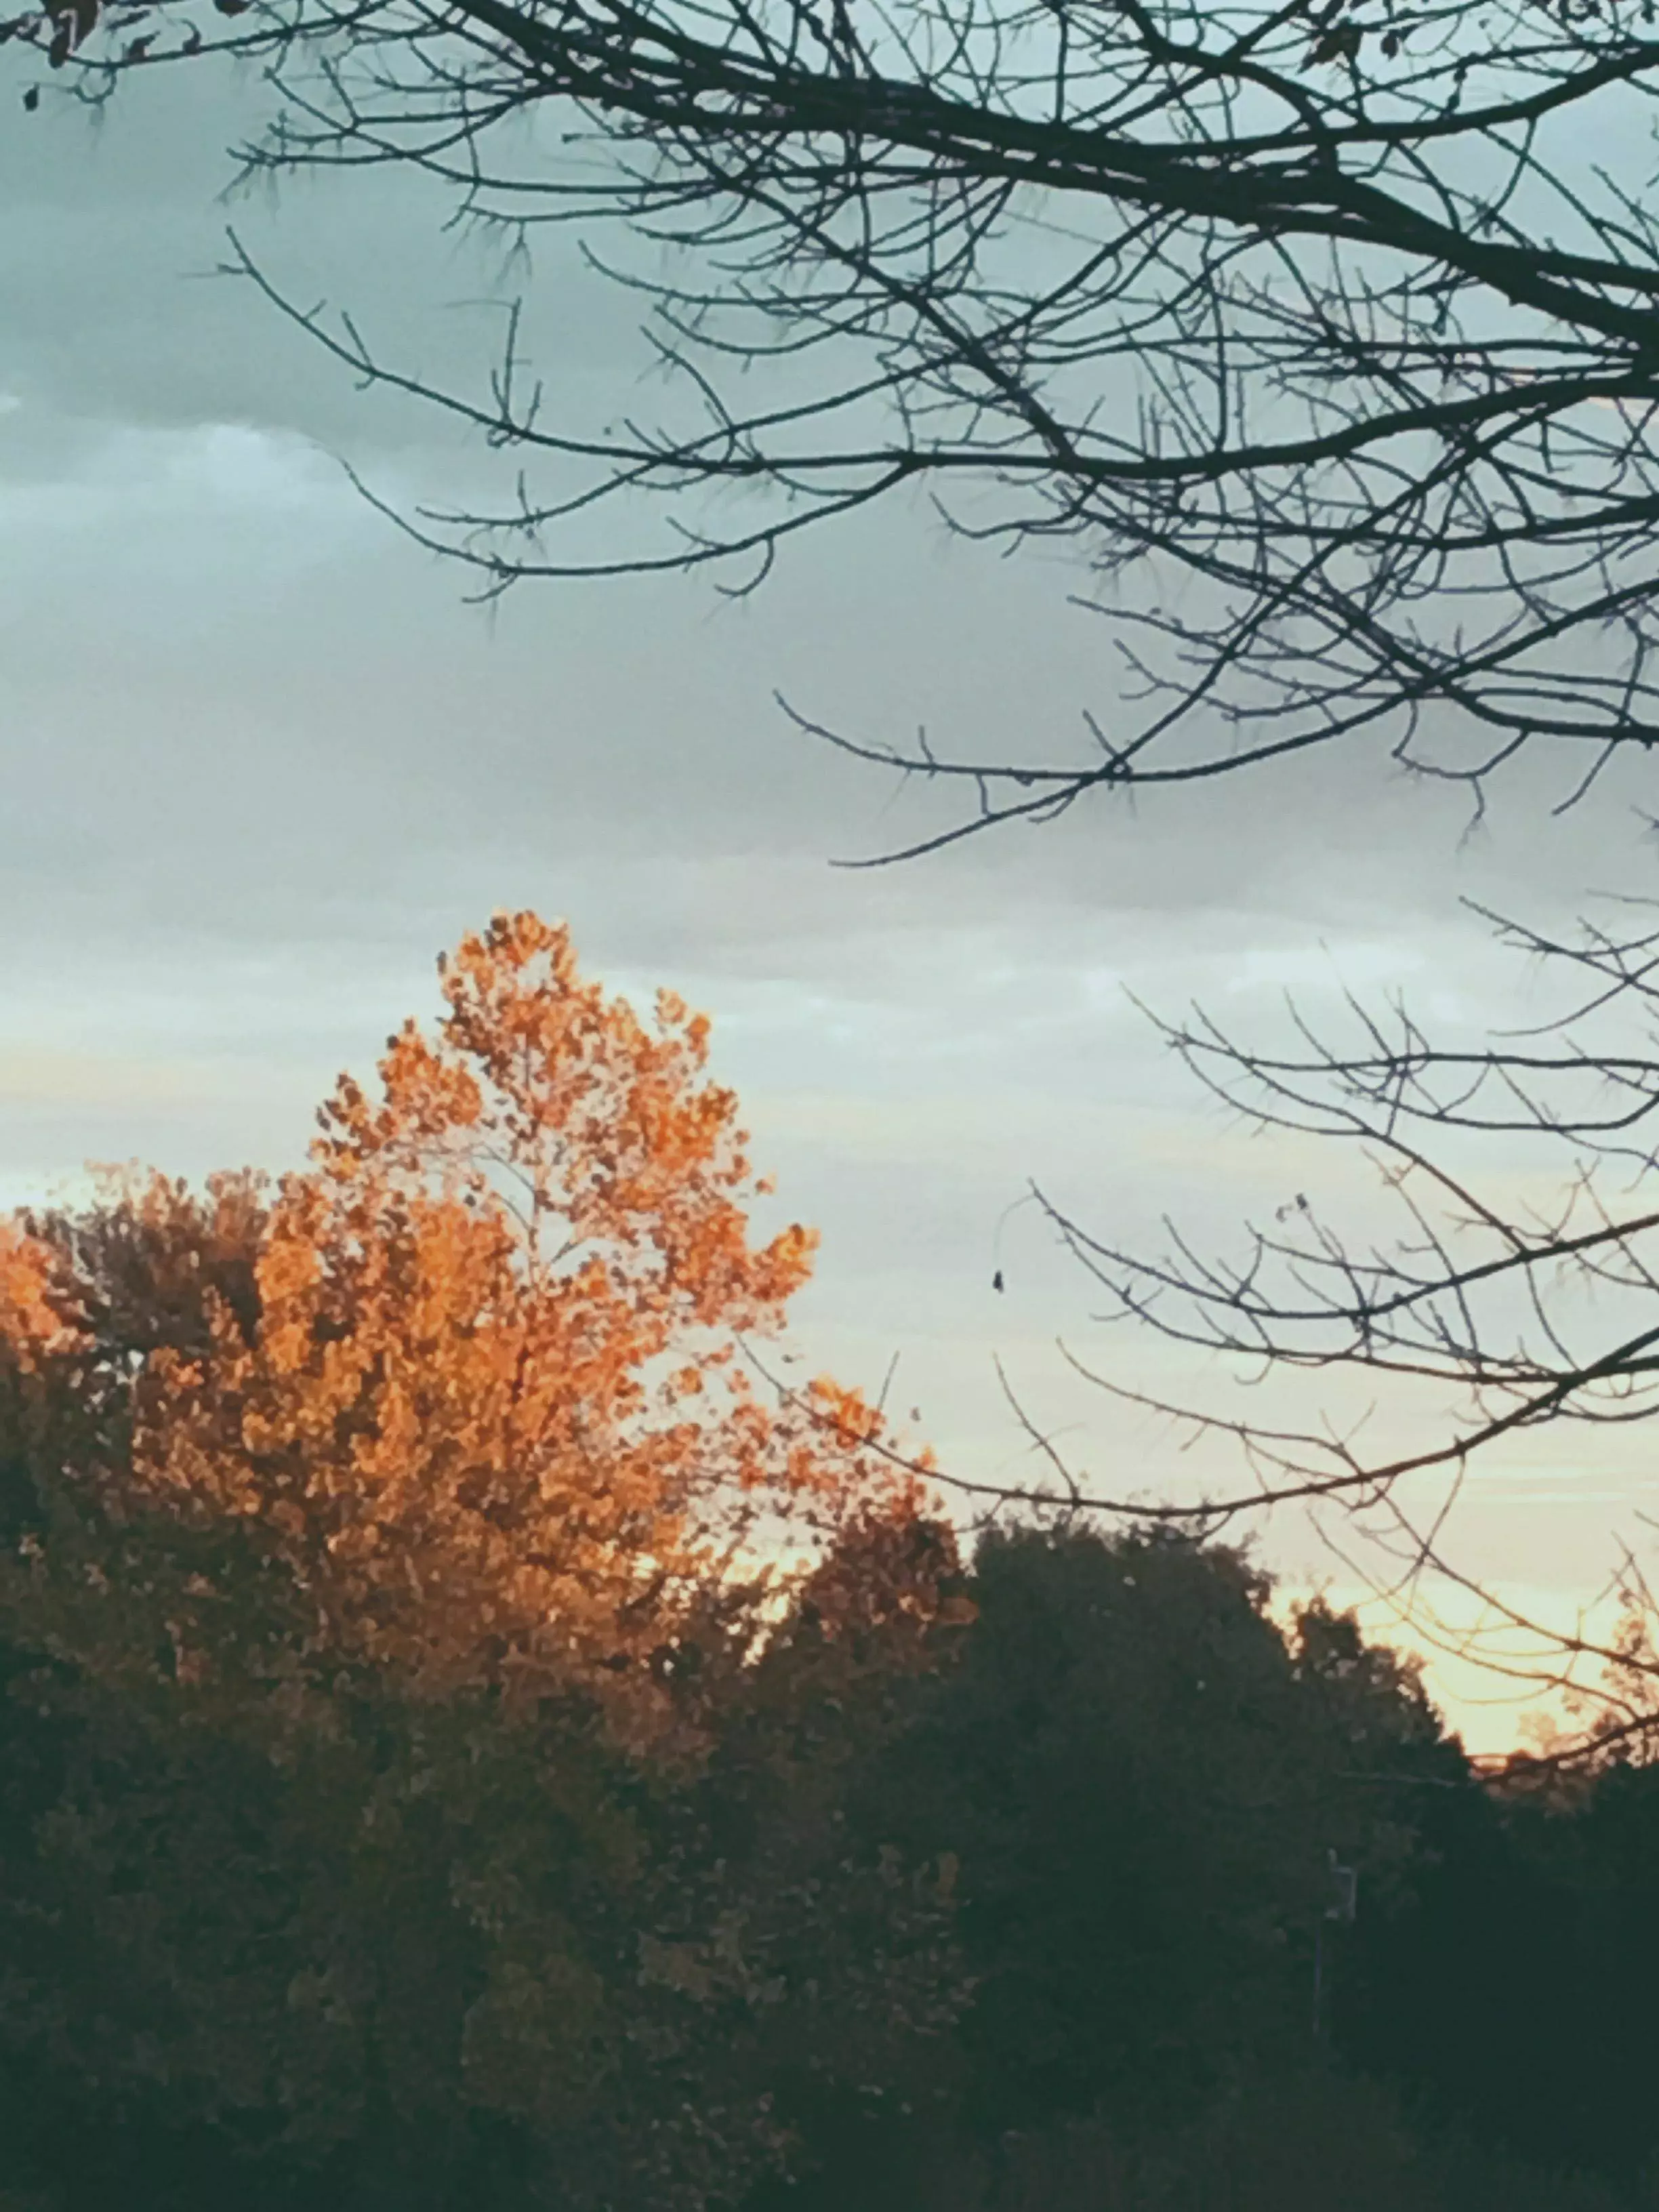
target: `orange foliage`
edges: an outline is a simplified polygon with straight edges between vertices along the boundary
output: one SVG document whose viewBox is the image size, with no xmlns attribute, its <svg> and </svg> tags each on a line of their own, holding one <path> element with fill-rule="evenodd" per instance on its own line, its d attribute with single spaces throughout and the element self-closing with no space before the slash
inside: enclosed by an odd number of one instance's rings
<svg viewBox="0 0 1659 2212">
<path fill-rule="evenodd" d="M 37 1372 L 45 1356 L 73 1346 L 76 1332 L 64 1320 L 52 1296 L 55 1272 L 52 1250 L 23 1224 L 0 1221 L 0 1334 L 15 1362 L 26 1372 Z"/>
<path fill-rule="evenodd" d="M 307 1592 L 327 1648 L 395 1668 L 434 1691 L 474 1681 L 531 1695 L 576 1682 L 604 1687 L 611 1705 L 647 1716 L 673 1648 L 762 1555 L 809 1549 L 857 1521 L 911 1516 L 915 1485 L 874 1450 L 880 1423 L 857 1398 L 822 1384 L 806 1407 L 763 1403 L 739 1360 L 739 1337 L 774 1327 L 808 1274 L 815 1237 L 799 1225 L 752 1243 L 747 1207 L 757 1193 L 732 1093 L 707 1079 L 708 1023 L 665 994 L 648 1023 L 581 978 L 565 930 L 525 914 L 500 916 L 439 965 L 447 1010 L 430 1036 L 411 1022 L 390 1041 L 374 1094 L 344 1076 L 322 1113 L 310 1169 L 283 1179 L 264 1211 L 252 1210 L 246 1179 L 227 1179 L 199 1219 L 206 1242 L 221 1214 L 249 1241 L 252 1297 L 194 1277 L 197 1318 L 134 1358 L 125 1485 L 131 1502 L 167 1501 L 190 1517 L 250 1525 Z M 64 1342 L 64 1255 L 11 1231 L 0 1248 L 0 1329 L 18 1353 Z M 181 1196 L 161 1181 L 125 1199 L 128 1218 L 160 1237 Z"/>
</svg>

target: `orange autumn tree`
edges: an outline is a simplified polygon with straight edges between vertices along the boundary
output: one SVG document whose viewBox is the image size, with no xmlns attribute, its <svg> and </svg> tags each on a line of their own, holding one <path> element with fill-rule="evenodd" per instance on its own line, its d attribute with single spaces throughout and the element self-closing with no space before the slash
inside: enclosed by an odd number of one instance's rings
<svg viewBox="0 0 1659 2212">
<path fill-rule="evenodd" d="M 186 1522 L 243 1527 L 303 1591 L 320 1650 L 385 1666 L 433 1692 L 474 1684 L 530 1697 L 576 1686 L 602 1690 L 611 1710 L 648 1724 L 681 1658 L 714 1618 L 752 1630 L 786 1558 L 802 1564 L 851 1527 L 914 1515 L 917 1485 L 879 1450 L 878 1422 L 857 1395 L 819 1382 L 803 1403 L 772 1405 L 751 1384 L 738 1340 L 775 1327 L 809 1273 L 815 1237 L 798 1224 L 757 1242 L 748 1211 L 760 1194 L 732 1093 L 707 1076 L 708 1023 L 664 994 L 650 1022 L 580 976 L 567 930 L 524 913 L 499 916 L 439 963 L 445 1011 L 430 1035 L 411 1021 L 390 1042 L 373 1089 L 343 1076 L 325 1108 L 308 1170 L 284 1177 L 262 1212 L 235 1179 L 214 1187 L 199 1215 L 204 1235 L 228 1209 L 248 1237 L 251 1296 L 198 1281 L 192 1319 L 116 1363 L 130 1397 L 125 1445 L 101 1470 L 118 1510 L 169 1508 Z M 1 1323 L 16 1367 L 85 1372 L 90 1298 L 61 1221 L 10 1236 Z M 161 1181 L 124 1196 L 112 1218 L 174 1227 L 185 1199 Z"/>
</svg>

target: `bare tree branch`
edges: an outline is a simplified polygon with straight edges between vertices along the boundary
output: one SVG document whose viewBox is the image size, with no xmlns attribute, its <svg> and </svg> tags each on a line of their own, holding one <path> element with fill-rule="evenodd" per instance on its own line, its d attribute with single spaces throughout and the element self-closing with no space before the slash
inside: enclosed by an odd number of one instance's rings
<svg viewBox="0 0 1659 2212">
<path fill-rule="evenodd" d="M 799 719 L 825 740 L 937 790 L 945 810 L 907 854 L 1016 820 L 1046 821 L 1097 790 L 1212 777 L 1358 742 L 1480 793 L 1498 767 L 1542 741 L 1565 754 L 1564 803 L 1659 732 L 1650 539 L 1659 512 L 1659 241 L 1644 167 L 1659 58 L 1640 0 L 1559 9 L 1521 0 L 1359 9 L 1355 0 L 271 0 L 54 1 L 7 27 L 100 99 L 128 68 L 232 49 L 263 60 L 275 105 L 250 171 L 405 164 L 440 181 L 459 222 L 518 253 L 549 227 L 575 227 L 591 262 L 641 299 L 646 362 L 665 378 L 651 422 L 599 422 L 524 358 L 520 322 L 477 391 L 437 390 L 380 356 L 354 321 L 297 305 L 236 248 L 234 264 L 363 381 L 425 396 L 511 465 L 511 495 L 495 509 L 402 516 L 414 534 L 472 568 L 486 597 L 523 579 L 712 566 L 750 588 L 791 538 L 911 487 L 930 492 L 949 528 L 1005 548 L 1073 543 L 1116 653 L 1074 747 L 1018 738 L 984 757 Z"/>
</svg>

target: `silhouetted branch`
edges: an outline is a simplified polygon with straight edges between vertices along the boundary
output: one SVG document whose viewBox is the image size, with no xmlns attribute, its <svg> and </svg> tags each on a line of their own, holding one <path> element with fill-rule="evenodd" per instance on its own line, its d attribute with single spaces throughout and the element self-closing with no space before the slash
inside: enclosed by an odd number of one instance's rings
<svg viewBox="0 0 1659 2212">
<path fill-rule="evenodd" d="M 1046 820 L 1098 790 L 1214 777 L 1358 740 L 1480 795 L 1495 769 L 1541 740 L 1565 751 L 1566 804 L 1620 751 L 1659 737 L 1650 539 L 1659 513 L 1659 234 L 1632 156 L 1652 101 L 1659 48 L 1638 4 L 1553 10 L 1524 0 L 1356 14 L 1349 0 L 1103 7 L 1062 0 L 360 0 L 59 4 L 11 25 L 101 98 L 126 68 L 229 47 L 262 58 L 276 101 L 269 131 L 243 154 L 252 171 L 403 164 L 438 180 L 464 222 L 513 257 L 550 227 L 575 227 L 591 266 L 641 299 L 646 362 L 666 380 L 650 423 L 584 418 L 571 392 L 533 373 L 517 320 L 477 390 L 441 389 L 380 357 L 354 322 L 298 307 L 237 249 L 241 270 L 364 382 L 423 396 L 512 462 L 512 495 L 498 507 L 404 518 L 414 535 L 472 567 L 489 596 L 522 579 L 732 564 L 746 588 L 792 537 L 915 486 L 928 491 L 951 530 L 1005 547 L 1074 543 L 1119 656 L 1077 747 L 904 745 L 803 717 L 829 743 L 939 789 L 945 813 L 907 853 L 1018 819 Z"/>
<path fill-rule="evenodd" d="M 1217 1398 L 1159 1397 L 1121 1380 L 1124 1362 L 1071 1364 L 1118 1401 L 1167 1419 L 1188 1437 L 1230 1453 L 1248 1480 L 1213 1487 L 1183 1509 L 1204 1529 L 1264 1506 L 1335 1504 L 1367 1544 L 1343 1538 L 1343 1560 L 1433 1649 L 1579 1699 L 1591 1722 L 1571 1756 L 1659 1739 L 1659 1665 L 1650 1637 L 1653 1600 L 1628 1553 L 1616 1585 L 1624 1622 L 1616 1638 L 1543 1625 L 1456 1564 L 1442 1540 L 1457 1494 L 1526 1432 L 1563 1423 L 1589 1431 L 1659 1416 L 1659 1212 L 1637 1195 L 1654 1169 L 1654 1121 L 1659 1115 L 1659 927 L 1640 902 L 1618 902 L 1614 927 L 1592 920 L 1565 940 L 1488 915 L 1503 939 L 1562 983 L 1556 1012 L 1538 1026 L 1477 1045 L 1438 1043 L 1401 1003 L 1377 1015 L 1350 997 L 1335 1028 L 1290 1008 L 1292 1050 L 1273 1052 L 1237 1039 L 1200 1012 L 1158 1024 L 1167 1045 L 1210 1094 L 1249 1128 L 1362 1148 L 1395 1226 L 1358 1240 L 1339 1226 L 1329 1205 L 1297 1191 L 1226 1254 L 1201 1250 L 1170 1222 L 1161 1250 L 1105 1240 L 1045 1200 L 1050 1224 L 1107 1297 L 1105 1315 L 1212 1360 L 1231 1385 L 1300 1375 L 1328 1386 L 1314 1418 L 1289 1428 Z M 1425 1595 L 1432 1583 L 1477 1605 L 1475 1626 L 1446 1630 Z M 1529 1139 L 1526 1184 L 1493 1145 Z M 1437 1506 L 1419 1506 L 1420 1478 L 1443 1479 Z M 1427 1419 L 1429 1441 L 1407 1449 L 1399 1441 Z M 1320 1154 L 1301 1171 L 1318 1188 Z M 1367 1402 L 1347 1413 L 1358 1383 Z"/>
</svg>

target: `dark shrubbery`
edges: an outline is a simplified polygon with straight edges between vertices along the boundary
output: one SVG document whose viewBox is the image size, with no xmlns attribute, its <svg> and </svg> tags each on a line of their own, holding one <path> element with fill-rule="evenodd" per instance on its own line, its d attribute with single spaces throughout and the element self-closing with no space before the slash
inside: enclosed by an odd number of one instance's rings
<svg viewBox="0 0 1659 2212">
<path fill-rule="evenodd" d="M 617 1747 L 580 1700 L 526 1717 L 477 1695 L 434 1705 L 346 1669 L 274 1739 L 270 1711 L 115 1663 L 95 1583 L 29 1624 L 14 1584 L 0 1717 L 0 1856 L 5 1881 L 0 2101 L 12 2212 L 183 2212 L 606 2205 L 936 2212 L 1254 2212 L 1294 2203 L 1354 2212 L 1607 2212 L 1636 2204 L 1659 2125 L 1646 2091 L 1659 1777 L 1616 1769 L 1553 1801 L 1479 1784 L 1406 1669 L 1318 1608 L 1285 1632 L 1266 1611 L 1267 1586 L 1237 1555 L 1169 1541 L 1024 1533 L 988 1539 L 965 1582 L 951 1579 L 949 1541 L 916 1530 L 847 1545 L 752 1663 L 725 1681 L 704 1753 L 662 1764 Z M 112 1567 L 168 1553 L 167 1531 L 108 1528 Z M 1359 1875 L 1354 1923 L 1326 1922 L 1331 1852 Z M 1324 1925 L 1329 2034 L 1313 2039 L 1313 1943 Z"/>
</svg>

